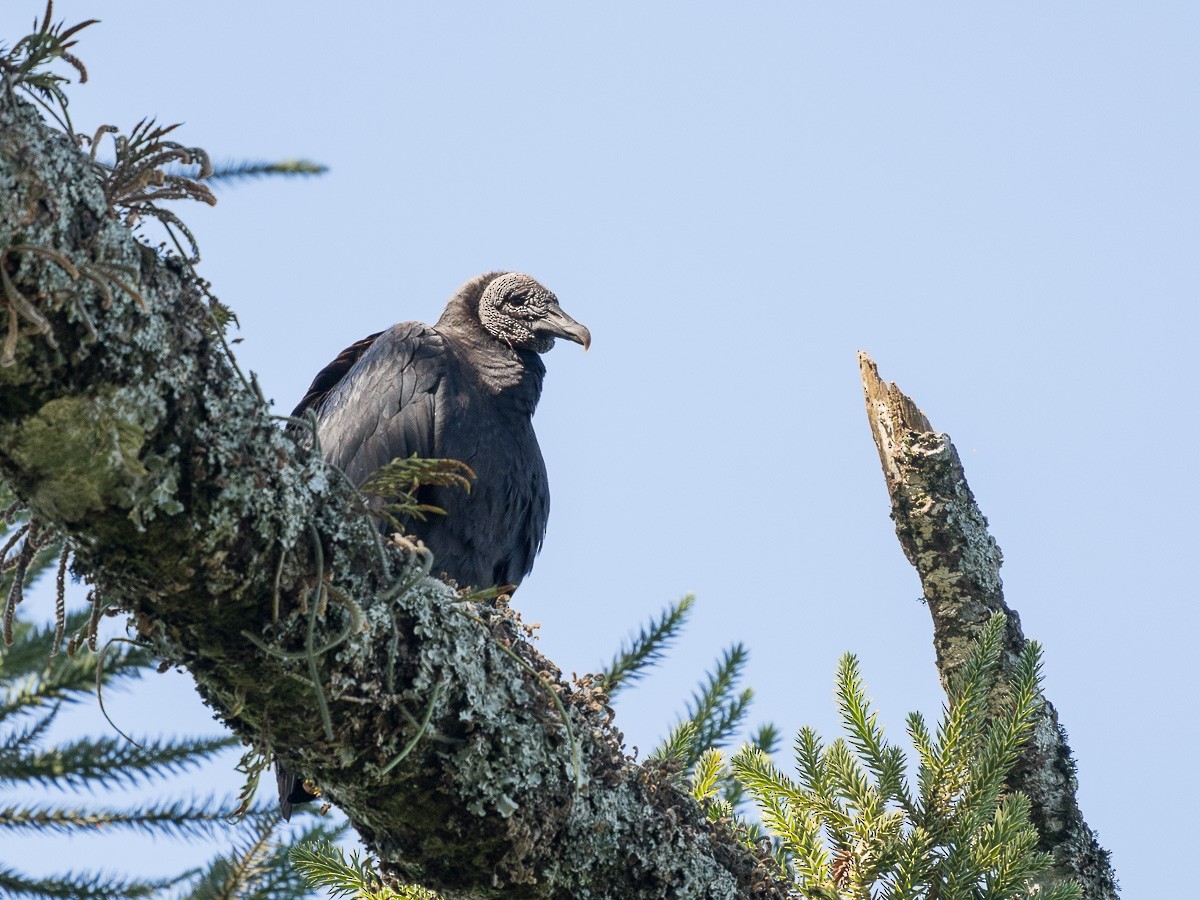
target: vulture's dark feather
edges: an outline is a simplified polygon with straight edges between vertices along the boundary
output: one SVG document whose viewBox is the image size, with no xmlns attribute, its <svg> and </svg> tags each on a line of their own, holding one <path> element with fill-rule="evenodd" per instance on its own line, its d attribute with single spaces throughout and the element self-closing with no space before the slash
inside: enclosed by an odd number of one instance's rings
<svg viewBox="0 0 1200 900">
<path fill-rule="evenodd" d="M 318 374 L 293 415 L 315 411 L 321 449 L 327 461 L 343 470 L 353 483 L 361 486 L 376 470 L 398 457 L 448 458 L 467 463 L 477 476 L 469 493 L 454 487 L 423 487 L 419 500 L 441 508 L 447 514 L 405 524 L 434 554 L 434 571 L 464 586 L 517 585 L 531 569 L 544 536 L 550 506 L 546 472 L 531 420 L 541 392 L 545 368 L 540 356 L 560 337 L 590 346 L 590 333 L 562 311 L 554 295 L 529 276 L 516 273 L 489 273 L 468 281 L 450 301 L 435 326 L 406 321 L 351 345 Z M 282 764 L 277 763 L 281 805 L 286 818 L 292 803 L 311 798 Z"/>
<path fill-rule="evenodd" d="M 383 332 L 377 332 L 351 345 L 341 352 L 336 359 L 318 373 L 308 391 L 292 413 L 293 417 L 302 418 L 309 409 L 317 409 L 331 390 L 338 384 L 357 360 Z"/>
</svg>

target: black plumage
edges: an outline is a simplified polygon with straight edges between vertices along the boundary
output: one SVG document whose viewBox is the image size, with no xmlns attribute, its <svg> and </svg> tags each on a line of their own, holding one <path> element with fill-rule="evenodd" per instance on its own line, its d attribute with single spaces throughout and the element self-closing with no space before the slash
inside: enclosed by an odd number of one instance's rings
<svg viewBox="0 0 1200 900">
<path fill-rule="evenodd" d="M 529 573 L 544 536 L 549 510 L 549 493 L 544 463 L 531 422 L 540 395 L 545 369 L 541 356 L 561 337 L 589 347 L 590 332 L 562 311 L 554 295 L 527 274 L 492 272 L 470 280 L 452 297 L 435 326 L 406 321 L 351 345 L 317 375 L 293 416 L 315 411 L 320 446 L 327 461 L 341 468 L 357 486 L 395 457 L 453 458 L 470 465 L 476 476 L 469 493 L 450 487 L 424 487 L 419 498 L 446 511 L 406 525 L 434 554 L 434 570 L 464 586 L 516 585 Z M 292 802 L 312 799 L 280 765 L 280 798 L 286 816 Z"/>
</svg>

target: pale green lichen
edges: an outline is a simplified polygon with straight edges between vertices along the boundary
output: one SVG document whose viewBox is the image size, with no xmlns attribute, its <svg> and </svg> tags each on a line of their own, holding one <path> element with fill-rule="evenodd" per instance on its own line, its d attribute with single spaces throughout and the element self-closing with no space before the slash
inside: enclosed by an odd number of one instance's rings
<svg viewBox="0 0 1200 900">
<path fill-rule="evenodd" d="M 145 430 L 101 398 L 64 397 L 50 401 L 23 423 L 10 452 L 15 462 L 34 476 L 33 503 L 44 514 L 58 521 L 79 523 L 90 513 L 111 506 L 130 506 L 135 485 L 149 473 L 138 457 L 145 439 Z"/>
<path fill-rule="evenodd" d="M 145 443 L 161 417 L 161 400 L 143 384 L 103 389 L 94 397 L 69 396 L 51 399 L 23 423 L 12 453 L 14 461 L 29 470 L 34 479 L 32 502 L 45 514 L 65 522 L 80 522 L 90 513 L 113 507 L 127 509 L 129 517 L 139 529 L 160 513 L 175 514 L 184 508 L 177 498 L 178 468 L 169 461 L 174 454 L 145 453 Z"/>
</svg>

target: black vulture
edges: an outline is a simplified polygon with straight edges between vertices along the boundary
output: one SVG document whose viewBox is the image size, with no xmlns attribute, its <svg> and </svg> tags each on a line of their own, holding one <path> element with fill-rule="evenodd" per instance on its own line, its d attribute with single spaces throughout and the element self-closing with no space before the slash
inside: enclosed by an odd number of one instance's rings
<svg viewBox="0 0 1200 900">
<path fill-rule="evenodd" d="M 549 511 L 547 475 L 531 419 L 540 396 L 545 369 L 541 357 L 559 337 L 590 347 L 590 331 L 562 311 L 554 294 L 526 274 L 491 272 L 468 281 L 450 300 L 435 326 L 405 321 L 351 345 L 318 374 L 292 416 L 315 412 L 320 446 L 327 461 L 343 470 L 353 483 L 361 486 L 376 470 L 398 457 L 446 458 L 466 462 L 476 475 L 469 493 L 450 487 L 422 488 L 422 498 L 446 513 L 407 523 L 407 530 L 422 540 L 434 556 L 434 571 L 465 586 L 517 585 L 530 571 L 543 540 Z M 314 799 L 282 764 L 277 763 L 281 807 L 286 819 L 293 803 Z"/>
</svg>

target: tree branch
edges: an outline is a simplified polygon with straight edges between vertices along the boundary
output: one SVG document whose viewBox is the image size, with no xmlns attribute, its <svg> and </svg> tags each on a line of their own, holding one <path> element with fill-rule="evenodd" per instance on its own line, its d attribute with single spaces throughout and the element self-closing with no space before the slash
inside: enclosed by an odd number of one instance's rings
<svg viewBox="0 0 1200 900">
<path fill-rule="evenodd" d="M 119 224 L 87 156 L 0 84 L 0 267 L 5 272 L 0 334 L 9 333 L 13 360 L 0 368 L 0 470 L 39 518 L 65 531 L 76 547 L 76 568 L 93 582 L 104 601 L 132 613 L 140 636 L 191 671 L 204 698 L 237 733 L 315 779 L 392 874 L 456 897 L 778 898 L 787 894 L 758 854 L 748 852 L 724 827 L 712 826 L 665 772 L 638 766 L 624 755 L 602 693 L 563 683 L 558 670 L 531 647 L 517 617 L 500 604 L 461 601 L 446 585 L 425 576 L 420 555 L 381 540 L 352 488 L 271 419 L 265 402 L 229 357 L 207 287 L 179 257 L 158 255 Z"/>
<path fill-rule="evenodd" d="M 1001 553 L 968 486 L 959 456 L 947 435 L 935 432 L 922 411 L 893 384 L 884 384 L 873 361 L 864 353 L 858 354 L 869 422 L 879 454 L 892 506 L 892 516 L 903 552 L 918 572 L 933 622 L 938 671 L 944 688 L 965 658 L 985 622 L 998 610 L 1007 616 L 1004 655 L 1004 667 L 1010 673 L 1025 643 L 1018 615 L 1005 604 L 1000 573 Z M 1055 855 L 1055 875 L 1080 881 L 1089 900 L 1109 900 L 1118 896 L 1110 858 L 1082 817 L 1076 798 L 1076 766 L 1054 706 L 1046 699 L 1043 717 L 1036 727 L 1033 738 L 1010 779 L 1010 786 L 1027 794 L 1032 804 L 1032 818 L 1041 836 L 1039 848 Z"/>
</svg>

